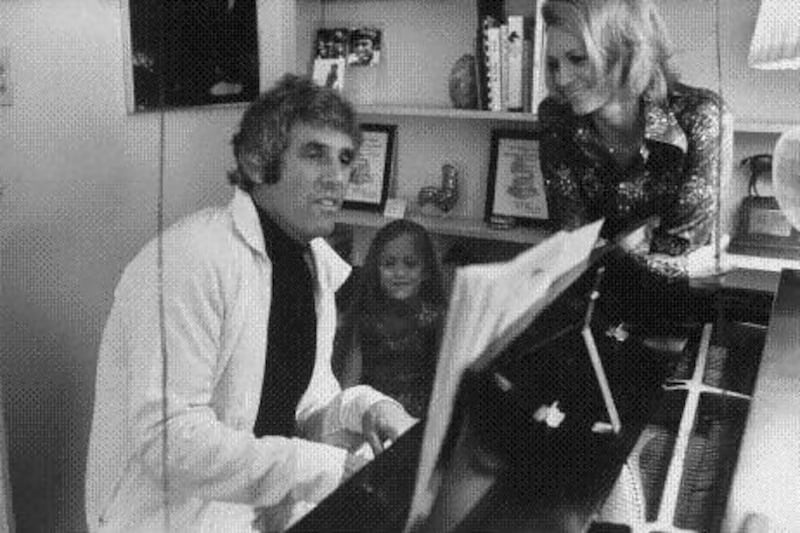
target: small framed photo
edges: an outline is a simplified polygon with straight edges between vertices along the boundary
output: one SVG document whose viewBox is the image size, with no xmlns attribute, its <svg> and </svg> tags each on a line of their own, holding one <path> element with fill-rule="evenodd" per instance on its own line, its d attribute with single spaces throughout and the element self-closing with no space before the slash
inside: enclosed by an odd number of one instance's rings
<svg viewBox="0 0 800 533">
<path fill-rule="evenodd" d="M 392 164 L 396 137 L 396 126 L 380 124 L 361 124 L 362 142 L 358 157 L 353 166 L 352 172 L 345 193 L 344 208 L 382 212 L 387 201 L 391 179 Z"/>
<path fill-rule="evenodd" d="M 345 70 L 345 57 L 333 57 L 331 58 L 315 58 L 313 66 L 312 78 L 317 85 L 332 88 L 341 92 L 344 86 Z"/>
<path fill-rule="evenodd" d="M 550 226 L 552 222 L 549 212 L 544 181 L 540 166 L 538 134 L 533 132 L 510 130 L 492 130 L 490 162 L 485 212 L 485 222 L 494 224 L 509 220 L 521 225 L 535 225 Z"/>
<path fill-rule="evenodd" d="M 344 87 L 345 78 L 346 58 L 349 45 L 350 30 L 343 27 L 338 28 L 318 28 L 315 44 L 315 53 L 313 63 L 312 78 L 318 85 L 335 89 L 341 92 Z"/>
<path fill-rule="evenodd" d="M 359 66 L 377 66 L 380 62 L 382 31 L 378 28 L 370 27 L 354 28 L 349 34 L 350 40 L 349 52 L 347 59 L 348 65 Z"/>
<path fill-rule="evenodd" d="M 341 27 L 337 28 L 321 28 L 317 30 L 315 46 L 315 57 L 324 59 L 341 58 L 346 57 L 348 51 L 350 36 L 350 31 L 348 28 Z"/>
</svg>

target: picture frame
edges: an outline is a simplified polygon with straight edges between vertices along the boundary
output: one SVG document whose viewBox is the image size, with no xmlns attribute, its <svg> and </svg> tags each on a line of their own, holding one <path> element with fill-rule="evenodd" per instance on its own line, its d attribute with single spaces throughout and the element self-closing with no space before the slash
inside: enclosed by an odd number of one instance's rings
<svg viewBox="0 0 800 533">
<path fill-rule="evenodd" d="M 176 2 L 169 0 L 122 0 L 123 49 L 126 93 L 126 106 L 129 113 L 212 105 L 246 103 L 253 101 L 259 95 L 261 73 L 258 40 L 259 29 L 258 14 L 262 0 L 244 0 L 204 2 Z"/>
<path fill-rule="evenodd" d="M 800 259 L 800 233 L 790 223 L 779 206 L 774 196 L 748 196 L 743 199 L 739 213 L 739 223 L 733 238 L 728 246 L 728 253 L 765 257 L 796 260 Z"/>
<path fill-rule="evenodd" d="M 380 63 L 380 59 L 382 44 L 382 29 L 375 27 L 361 27 L 359 28 L 354 28 L 350 31 L 349 40 L 350 38 L 347 60 L 348 66 L 376 66 Z"/>
<path fill-rule="evenodd" d="M 345 69 L 346 62 L 344 57 L 336 57 L 334 58 L 317 58 L 314 60 L 312 78 L 317 85 L 334 89 L 341 92 L 344 89 Z"/>
<path fill-rule="evenodd" d="M 552 227 L 553 223 L 549 210 L 544 179 L 540 166 L 538 133 L 534 131 L 508 130 L 492 130 L 490 160 L 485 209 L 485 222 L 492 224 L 508 224 L 509 221 L 519 225 Z"/>
<path fill-rule="evenodd" d="M 390 187 L 397 127 L 396 125 L 378 124 L 361 123 L 362 142 L 358 157 L 354 163 L 352 172 L 346 188 L 343 208 L 351 209 L 382 212 L 386 204 Z"/>
</svg>

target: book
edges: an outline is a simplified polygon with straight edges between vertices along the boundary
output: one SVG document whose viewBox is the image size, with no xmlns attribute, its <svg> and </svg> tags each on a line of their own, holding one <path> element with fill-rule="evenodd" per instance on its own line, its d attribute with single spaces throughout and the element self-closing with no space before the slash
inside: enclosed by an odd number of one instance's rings
<svg viewBox="0 0 800 533">
<path fill-rule="evenodd" d="M 531 106 L 531 89 L 532 67 L 532 40 L 527 38 L 523 40 L 522 73 L 522 96 L 523 112 L 528 113 L 532 113 Z"/>
<path fill-rule="evenodd" d="M 476 78 L 478 86 L 478 91 L 479 109 L 485 110 L 489 110 L 488 89 L 488 80 L 486 50 L 486 35 L 485 30 L 487 26 L 488 20 L 499 21 L 504 15 L 504 2 L 499 2 L 496 0 L 476 0 L 476 29 L 477 27 L 475 49 L 476 65 Z"/>
<path fill-rule="evenodd" d="M 499 49 L 500 61 L 500 110 L 507 110 L 509 106 L 509 53 L 510 49 L 509 34 L 509 28 L 507 22 L 500 24 L 500 45 Z"/>
<path fill-rule="evenodd" d="M 534 21 L 534 26 L 532 40 L 532 60 L 531 83 L 531 96 L 530 105 L 532 113 L 537 113 L 539 104 L 547 96 L 547 91 L 545 81 L 546 72 L 545 71 L 546 66 L 544 61 L 545 49 L 545 36 L 544 23 L 541 10 L 544 0 L 536 0 L 536 11 Z"/>
<path fill-rule="evenodd" d="M 500 49 L 500 29 L 498 21 L 491 17 L 487 17 L 484 21 L 484 51 L 486 68 L 487 90 L 487 108 L 492 111 L 498 111 L 502 110 L 501 66 Z"/>
<path fill-rule="evenodd" d="M 524 49 L 524 18 L 520 15 L 511 15 L 508 17 L 507 54 L 508 73 L 507 88 L 508 96 L 507 109 L 514 111 L 521 111 L 523 108 L 523 81 Z"/>
<path fill-rule="evenodd" d="M 559 278 L 588 259 L 597 242 L 603 219 L 571 232 L 561 231 L 507 262 L 468 266 L 457 269 L 440 350 L 433 390 L 428 410 L 415 486 L 405 532 L 412 531 L 425 521 L 432 508 L 438 492 L 441 473 L 437 471 L 437 463 L 449 427 L 459 383 L 467 368 L 475 364 L 486 365 L 514 340 L 546 305 L 550 289 Z"/>
<path fill-rule="evenodd" d="M 474 63 L 477 94 L 477 109 L 485 111 L 488 107 L 487 102 L 486 63 L 482 29 L 479 27 L 475 41 L 475 59 Z"/>
</svg>

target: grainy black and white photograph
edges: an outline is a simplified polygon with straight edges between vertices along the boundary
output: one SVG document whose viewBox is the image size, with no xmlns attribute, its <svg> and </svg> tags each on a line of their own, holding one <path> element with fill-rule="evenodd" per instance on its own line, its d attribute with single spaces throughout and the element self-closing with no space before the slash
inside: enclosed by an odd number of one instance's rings
<svg viewBox="0 0 800 533">
<path fill-rule="evenodd" d="M 451 533 L 794 533 L 800 531 L 800 358 L 800 0 L 0 0 L 0 533 L 344 532 Z"/>
</svg>

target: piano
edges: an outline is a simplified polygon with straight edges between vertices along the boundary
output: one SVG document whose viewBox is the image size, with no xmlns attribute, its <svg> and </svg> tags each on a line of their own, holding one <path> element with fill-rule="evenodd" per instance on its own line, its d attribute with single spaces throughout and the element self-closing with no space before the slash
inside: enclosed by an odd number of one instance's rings
<svg viewBox="0 0 800 533">
<path fill-rule="evenodd" d="M 800 350 L 794 346 L 800 336 L 800 272 L 784 270 L 776 295 L 717 286 L 656 288 L 654 294 L 662 298 L 683 297 L 682 305 L 669 306 L 658 300 L 641 300 L 640 286 L 633 288 L 623 259 L 613 253 L 600 255 L 560 282 L 545 309 L 499 356 L 471 367 L 462 379 L 444 447 L 437 465 L 442 480 L 434 504 L 424 521 L 407 524 L 426 423 L 421 421 L 291 528 L 291 532 L 537 532 L 739 532 L 743 521 L 754 525 L 748 532 L 797 530 L 800 525 Z M 608 409 L 589 352 L 600 354 L 602 373 L 613 396 L 613 410 Z M 758 529 L 766 518 L 770 529 Z"/>
</svg>

